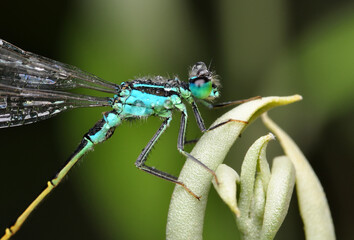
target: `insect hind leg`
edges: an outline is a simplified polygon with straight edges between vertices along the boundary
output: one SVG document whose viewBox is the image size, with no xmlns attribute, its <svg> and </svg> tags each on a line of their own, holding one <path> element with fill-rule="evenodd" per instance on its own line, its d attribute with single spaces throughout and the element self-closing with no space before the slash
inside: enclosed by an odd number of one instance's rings
<svg viewBox="0 0 354 240">
<path fill-rule="evenodd" d="M 186 186 L 183 182 L 179 181 L 178 182 L 178 178 L 174 176 L 150 166 L 145 165 L 145 163 L 147 159 L 147 157 L 153 146 L 159 138 L 167 128 L 169 124 L 172 119 L 172 117 L 167 117 L 169 118 L 166 118 L 152 138 L 148 143 L 139 156 L 135 163 L 135 166 L 139 169 L 144 171 L 148 173 L 161 178 L 168 181 L 172 182 L 181 186 L 189 193 L 194 197 L 199 200 L 200 200 L 200 196 L 198 196 Z"/>
<path fill-rule="evenodd" d="M 207 131 L 210 131 L 215 129 L 228 123 L 235 122 L 237 122 L 245 124 L 245 125 L 248 124 L 248 121 L 239 120 L 235 119 L 229 119 L 225 121 L 215 125 L 207 129 Z"/>
</svg>

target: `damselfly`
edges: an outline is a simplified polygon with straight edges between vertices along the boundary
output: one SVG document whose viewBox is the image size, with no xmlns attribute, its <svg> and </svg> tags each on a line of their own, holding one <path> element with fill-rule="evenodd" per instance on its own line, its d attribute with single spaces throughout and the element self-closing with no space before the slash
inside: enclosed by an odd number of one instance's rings
<svg viewBox="0 0 354 240">
<path fill-rule="evenodd" d="M 149 78 L 145 77 L 125 82 L 118 85 L 104 80 L 70 65 L 65 64 L 25 51 L 5 41 L 0 39 L 0 128 L 14 127 L 37 122 L 49 118 L 69 109 L 81 107 L 101 107 L 105 106 L 112 107 L 111 111 L 105 112 L 102 119 L 97 122 L 83 137 L 81 142 L 64 166 L 53 179 L 47 182 L 47 187 L 40 194 L 17 219 L 14 225 L 6 229 L 5 234 L 0 240 L 8 239 L 17 232 L 26 219 L 44 198 L 60 183 L 63 178 L 76 163 L 81 158 L 98 143 L 102 143 L 112 136 L 116 127 L 126 119 L 153 116 L 159 117 L 164 120 L 158 130 L 142 151 L 135 163 L 136 167 L 144 171 L 182 186 L 187 191 L 196 199 L 200 198 L 182 182 L 176 177 L 145 164 L 147 157 L 153 146 L 171 122 L 173 110 L 181 111 L 181 120 L 177 143 L 177 148 L 179 152 L 202 166 L 216 178 L 214 171 L 184 150 L 187 119 L 186 103 L 191 104 L 197 124 L 202 132 L 214 129 L 226 123 L 237 120 L 232 119 L 207 129 L 197 107 L 196 100 L 210 108 L 221 107 L 236 104 L 250 100 L 232 101 L 214 105 L 210 102 L 219 96 L 219 83 L 215 74 L 209 70 L 203 62 L 196 63 L 190 70 L 188 83 L 181 81 L 177 78 L 170 79 L 159 76 Z M 99 97 L 76 94 L 67 91 L 78 88 L 84 88 L 112 94 L 112 97 Z"/>
</svg>

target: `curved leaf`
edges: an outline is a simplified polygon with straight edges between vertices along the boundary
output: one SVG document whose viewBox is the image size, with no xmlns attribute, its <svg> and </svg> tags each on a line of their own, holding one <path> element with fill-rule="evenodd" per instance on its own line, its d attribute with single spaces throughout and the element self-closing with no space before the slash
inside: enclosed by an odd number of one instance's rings
<svg viewBox="0 0 354 240">
<path fill-rule="evenodd" d="M 212 177 L 210 173 L 193 161 L 187 160 L 180 174 L 179 179 L 196 194 L 203 197 L 199 201 L 193 197 L 177 184 L 172 195 L 168 217 L 166 233 L 168 239 L 202 239 L 203 224 L 206 205 Z M 194 148 L 191 154 L 209 167 L 214 170 L 221 164 L 230 148 L 241 132 L 249 125 L 241 122 L 231 122 L 206 133 L 201 138 Z M 301 100 L 301 96 L 297 95 L 286 97 L 267 97 L 242 104 L 228 112 L 214 122 L 213 125 L 232 119 L 241 120 L 250 123 L 261 114 L 273 107 L 284 105 Z"/>
<path fill-rule="evenodd" d="M 214 177 L 212 181 L 214 187 L 222 199 L 229 207 L 234 214 L 238 217 L 240 217 L 240 212 L 238 206 L 237 208 L 236 191 L 236 182 L 239 182 L 239 176 L 235 170 L 225 164 L 220 164 L 215 173 L 217 177 L 219 182 L 217 184 Z"/>
<path fill-rule="evenodd" d="M 335 239 L 335 233 L 330 211 L 324 191 L 319 180 L 305 157 L 293 140 L 280 128 L 265 114 L 261 117 L 265 124 L 278 138 L 285 152 L 293 163 L 296 170 L 296 187 L 300 211 L 305 227 L 306 240 L 320 240 L 324 239 L 328 240 Z"/>
<path fill-rule="evenodd" d="M 265 210 L 263 218 L 262 230 L 260 239 L 273 239 L 280 227 L 283 222 L 288 211 L 289 206 L 294 187 L 295 181 L 295 170 L 293 165 L 291 161 L 288 157 L 284 156 L 280 156 L 273 160 L 271 176 L 267 190 L 267 197 L 265 206 Z"/>
</svg>

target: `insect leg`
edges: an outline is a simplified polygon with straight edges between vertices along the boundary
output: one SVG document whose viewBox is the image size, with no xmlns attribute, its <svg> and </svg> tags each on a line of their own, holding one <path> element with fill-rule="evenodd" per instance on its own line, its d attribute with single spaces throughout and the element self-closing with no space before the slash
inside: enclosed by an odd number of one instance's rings
<svg viewBox="0 0 354 240">
<path fill-rule="evenodd" d="M 197 124 L 202 132 L 209 131 L 221 126 L 227 123 L 232 122 L 241 122 L 247 124 L 248 122 L 240 120 L 232 119 L 230 119 L 224 122 L 218 124 L 208 129 L 205 128 L 205 125 L 203 120 L 201 116 L 198 108 L 195 102 L 192 102 L 192 106 L 193 112 L 197 122 Z M 205 101 L 201 101 L 203 104 L 212 109 L 213 107 L 214 109 L 214 105 Z M 226 104 L 232 105 L 228 103 L 236 104 L 234 103 L 242 101 L 244 102 L 249 100 L 239 100 L 241 101 L 227 102 Z M 184 142 L 184 144 L 189 143 L 193 143 L 198 141 L 198 139 L 194 140 Z M 179 129 L 182 129 L 182 121 L 181 124 L 181 128 Z M 229 105 L 224 105 L 227 106 Z M 183 119 L 183 114 L 182 117 Z"/>
<path fill-rule="evenodd" d="M 192 105 L 193 112 L 197 122 L 198 127 L 199 127 L 202 132 L 205 132 L 206 130 L 203 118 L 202 118 L 197 105 L 194 101 L 190 104 Z M 205 102 L 205 103 L 209 104 L 206 102 Z"/>
<path fill-rule="evenodd" d="M 247 99 L 232 101 L 225 102 L 216 104 L 214 104 L 204 101 L 201 100 L 200 102 L 210 109 L 220 108 L 230 106 L 239 104 L 254 100 L 258 99 L 262 99 L 261 98 L 260 96 L 255 96 L 257 97 L 254 97 Z M 224 125 L 225 124 L 232 122 L 240 122 L 246 124 L 249 122 L 235 119 L 230 119 L 226 121 L 225 121 L 207 129 L 206 131 L 210 131 Z M 197 118 L 196 112 L 194 110 L 196 117 Z"/>
<path fill-rule="evenodd" d="M 167 173 L 159 170 L 153 167 L 152 167 L 145 165 L 145 163 L 147 159 L 147 157 L 153 146 L 169 125 L 169 124 L 172 119 L 172 117 L 167 117 L 169 118 L 166 118 L 152 138 L 148 143 L 139 156 L 135 163 L 136 167 L 146 172 L 161 178 L 182 186 L 184 189 L 194 197 L 199 200 L 201 198 L 200 197 L 193 193 L 183 182 L 179 181 L 178 182 L 178 178 Z"/>
<path fill-rule="evenodd" d="M 90 129 L 88 133 L 85 134 L 80 144 L 74 152 L 67 161 L 62 169 L 58 172 L 54 178 L 47 182 L 47 186 L 17 219 L 15 223 L 10 227 L 5 230 L 5 234 L 0 240 L 5 240 L 9 239 L 17 232 L 28 217 L 34 210 L 45 198 L 62 180 L 67 174 L 70 170 L 87 152 L 93 148 L 95 144 L 102 142 L 106 140 L 111 137 L 113 133 L 115 128 L 121 121 L 120 117 L 114 112 L 110 112 L 105 114 L 103 119 L 97 122 L 94 127 Z"/>
<path fill-rule="evenodd" d="M 225 121 L 213 126 L 206 130 L 209 131 L 213 130 L 228 123 L 233 122 L 237 122 L 245 124 L 245 125 L 249 123 L 246 121 L 234 119 L 229 119 Z"/>
<path fill-rule="evenodd" d="M 189 153 L 185 151 L 184 150 L 185 141 L 185 137 L 187 122 L 187 113 L 185 109 L 183 110 L 182 110 L 180 127 L 179 132 L 178 138 L 177 147 L 180 153 L 181 153 L 187 157 L 200 165 L 208 171 L 213 175 L 217 183 L 218 183 L 218 180 L 216 175 L 214 171 L 208 167 L 203 163 Z"/>
<path fill-rule="evenodd" d="M 250 98 L 241 100 L 230 101 L 214 104 L 205 101 L 201 101 L 202 103 L 203 104 L 210 109 L 226 107 L 234 105 L 236 105 L 247 102 L 263 98 L 260 96 Z"/>
</svg>

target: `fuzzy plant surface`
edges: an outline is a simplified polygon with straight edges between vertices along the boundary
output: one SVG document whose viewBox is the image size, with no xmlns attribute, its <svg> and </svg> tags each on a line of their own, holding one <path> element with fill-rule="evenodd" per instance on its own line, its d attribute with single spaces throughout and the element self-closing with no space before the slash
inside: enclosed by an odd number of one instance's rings
<svg viewBox="0 0 354 240">
<path fill-rule="evenodd" d="M 199 201 L 180 186 L 176 185 L 171 199 L 167 222 L 166 234 L 166 238 L 171 240 L 180 239 L 202 239 L 203 227 L 205 211 L 212 178 L 212 175 L 203 168 L 188 158 L 179 176 L 179 181 L 181 181 L 198 196 L 202 196 Z M 213 126 L 232 119 L 241 121 L 232 121 L 204 134 L 193 149 L 191 154 L 205 164 L 211 169 L 215 171 L 223 161 L 227 153 L 235 141 L 244 129 L 259 116 L 263 113 L 274 107 L 285 105 L 298 101 L 303 98 L 299 95 L 295 95 L 284 97 L 265 97 L 242 104 L 236 107 L 219 118 L 211 125 Z"/>
</svg>

